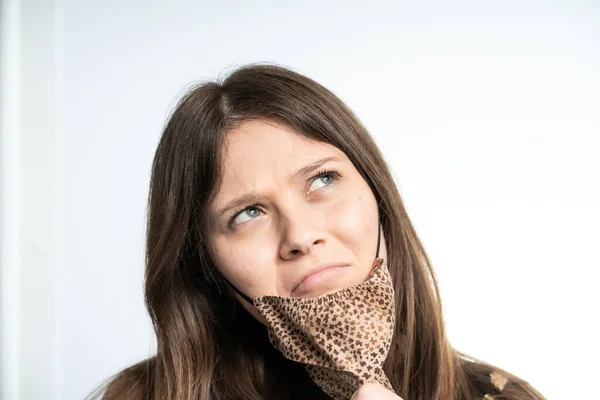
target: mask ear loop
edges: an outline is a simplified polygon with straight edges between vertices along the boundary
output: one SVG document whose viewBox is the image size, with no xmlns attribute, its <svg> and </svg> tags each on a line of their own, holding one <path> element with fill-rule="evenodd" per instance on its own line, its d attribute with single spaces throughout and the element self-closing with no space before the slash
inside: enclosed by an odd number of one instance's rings
<svg viewBox="0 0 600 400">
<path fill-rule="evenodd" d="M 376 257 L 374 258 L 378 258 L 379 257 L 380 247 L 381 229 L 381 221 L 379 219 L 378 229 L 378 233 L 377 246 Z"/>
<path fill-rule="evenodd" d="M 242 292 L 232 284 L 229 280 L 225 279 L 225 280 L 230 287 L 245 300 L 251 305 L 253 305 L 253 299 L 248 296 Z"/>
<path fill-rule="evenodd" d="M 230 287 L 245 300 L 251 305 L 253 305 L 253 299 L 242 292 L 232 284 L 229 280 L 225 279 L 225 280 Z M 378 232 L 377 245 L 376 258 L 380 257 L 379 256 L 380 249 L 381 229 L 381 222 L 378 217 Z"/>
</svg>

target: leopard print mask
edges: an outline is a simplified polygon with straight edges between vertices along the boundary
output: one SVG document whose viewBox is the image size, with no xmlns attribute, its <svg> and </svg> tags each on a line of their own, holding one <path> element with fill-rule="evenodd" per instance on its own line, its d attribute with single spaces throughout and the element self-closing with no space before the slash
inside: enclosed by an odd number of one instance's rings
<svg viewBox="0 0 600 400">
<path fill-rule="evenodd" d="M 392 387 L 382 368 L 390 347 L 394 329 L 395 317 L 395 299 L 393 287 L 387 264 L 383 258 L 377 258 L 373 264 L 371 275 L 364 283 L 315 298 L 306 298 L 271 296 L 262 296 L 254 299 L 253 304 L 268 323 L 268 332 L 270 343 L 288 359 L 305 364 L 305 368 L 315 383 L 326 393 L 336 400 L 348 400 L 362 384 L 370 382 L 381 384 L 393 392 Z"/>
<path fill-rule="evenodd" d="M 322 390 L 336 400 L 348 400 L 363 383 L 379 383 L 393 392 L 392 387 L 382 368 L 390 347 L 395 325 L 395 296 L 391 278 L 387 265 L 387 261 L 379 257 L 381 230 L 380 223 L 378 234 L 376 255 L 369 278 L 363 283 L 336 292 L 313 298 L 306 298 L 271 296 L 262 296 L 252 299 L 227 281 L 230 286 L 244 299 L 254 306 L 267 322 L 269 340 L 286 358 L 304 364 L 309 375 Z"/>
</svg>

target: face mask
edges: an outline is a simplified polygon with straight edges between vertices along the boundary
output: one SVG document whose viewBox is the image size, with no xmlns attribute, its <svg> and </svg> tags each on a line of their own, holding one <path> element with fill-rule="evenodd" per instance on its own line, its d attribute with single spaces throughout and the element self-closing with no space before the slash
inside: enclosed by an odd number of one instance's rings
<svg viewBox="0 0 600 400">
<path fill-rule="evenodd" d="M 369 278 L 363 283 L 336 292 L 313 298 L 303 298 L 272 296 L 262 296 L 252 299 L 233 287 L 239 294 L 252 304 L 267 321 L 269 340 L 286 358 L 304 364 L 309 375 L 322 390 L 336 400 L 348 400 L 361 385 L 369 382 L 381 384 L 393 392 L 392 387 L 382 368 L 390 347 L 394 329 L 395 317 L 395 297 L 391 278 L 385 260 L 379 257 L 380 231 L 379 231 L 376 258 Z"/>
</svg>

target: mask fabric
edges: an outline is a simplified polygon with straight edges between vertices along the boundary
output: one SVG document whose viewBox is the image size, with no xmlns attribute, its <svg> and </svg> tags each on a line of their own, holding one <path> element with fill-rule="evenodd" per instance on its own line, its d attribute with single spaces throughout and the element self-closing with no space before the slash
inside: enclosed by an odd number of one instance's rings
<svg viewBox="0 0 600 400">
<path fill-rule="evenodd" d="M 313 298 L 303 298 L 272 296 L 263 296 L 253 299 L 253 304 L 268 323 L 268 332 L 270 343 L 288 359 L 305 364 L 305 368 L 312 379 L 323 391 L 336 400 L 348 400 L 362 384 L 370 382 L 381 384 L 393 392 L 392 387 L 382 368 L 390 347 L 394 329 L 395 317 L 395 298 L 392 282 L 386 261 L 382 258 L 375 258 L 370 276 L 364 283 L 325 295 Z"/>
</svg>

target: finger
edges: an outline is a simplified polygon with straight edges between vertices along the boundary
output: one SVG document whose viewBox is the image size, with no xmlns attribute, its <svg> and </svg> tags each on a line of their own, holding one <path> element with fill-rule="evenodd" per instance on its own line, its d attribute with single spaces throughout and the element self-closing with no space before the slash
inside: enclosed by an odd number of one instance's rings
<svg viewBox="0 0 600 400">
<path fill-rule="evenodd" d="M 353 395 L 350 400 L 402 400 L 401 398 L 380 384 L 376 383 L 366 383 L 359 388 Z"/>
</svg>

